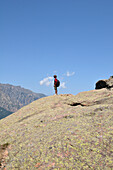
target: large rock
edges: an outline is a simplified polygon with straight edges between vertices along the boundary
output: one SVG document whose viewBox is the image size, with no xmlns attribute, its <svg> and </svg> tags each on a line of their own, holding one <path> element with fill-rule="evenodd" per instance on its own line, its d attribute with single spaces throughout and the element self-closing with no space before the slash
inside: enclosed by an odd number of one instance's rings
<svg viewBox="0 0 113 170">
<path fill-rule="evenodd" d="M 88 170 L 92 169 L 95 170 L 99 169 L 108 170 L 113 169 L 113 89 L 109 90 L 108 91 L 106 88 L 98 90 L 94 90 L 77 94 L 76 96 L 72 95 L 60 95 L 45 97 L 35 101 L 7 117 L 1 120 L 0 121 L 0 169 L 15 170 L 53 170 L 51 169 L 62 170 L 72 169 L 79 170 Z"/>
<path fill-rule="evenodd" d="M 107 89 L 113 88 L 113 77 L 112 75 L 109 79 L 101 80 L 99 80 L 96 84 L 95 89 L 96 89 L 109 88 Z"/>
</svg>

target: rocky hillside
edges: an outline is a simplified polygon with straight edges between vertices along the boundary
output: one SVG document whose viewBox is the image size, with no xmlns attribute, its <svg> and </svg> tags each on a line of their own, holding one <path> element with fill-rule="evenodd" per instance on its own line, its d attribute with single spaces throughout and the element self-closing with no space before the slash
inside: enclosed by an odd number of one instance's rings
<svg viewBox="0 0 113 170">
<path fill-rule="evenodd" d="M 45 97 L 45 95 L 40 93 L 35 93 L 27 89 L 22 88 L 19 86 L 15 86 L 7 84 L 0 84 L 0 107 L 4 108 L 5 109 L 10 112 L 14 112 L 21 108 L 22 107 L 32 102 L 33 101 L 43 97 Z M 0 112 L 1 117 L 3 113 L 2 111 L 1 111 Z"/>
<path fill-rule="evenodd" d="M 105 89 L 95 90 L 80 93 L 76 96 L 72 95 L 66 95 L 51 96 L 40 99 L 22 108 L 15 113 L 1 120 L 0 121 L 0 159 L 1 169 L 5 167 L 6 169 L 10 170 L 14 170 L 18 169 L 22 170 L 33 169 L 45 170 L 54 169 L 74 169 L 78 170 L 83 169 L 87 170 L 94 169 L 94 170 L 98 169 L 102 170 L 113 169 L 113 89 L 109 90 Z"/>
</svg>

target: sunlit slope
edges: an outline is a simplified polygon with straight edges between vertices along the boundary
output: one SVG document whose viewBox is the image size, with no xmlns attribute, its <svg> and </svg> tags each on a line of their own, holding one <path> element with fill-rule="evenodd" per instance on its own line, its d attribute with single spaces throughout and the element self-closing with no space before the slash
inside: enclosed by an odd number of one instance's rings
<svg viewBox="0 0 113 170">
<path fill-rule="evenodd" d="M 72 95 L 62 95 L 46 97 L 38 100 L 24 107 L 12 115 L 0 120 L 0 144 L 2 145 L 7 143 L 10 147 L 8 149 L 8 155 L 5 161 L 6 165 L 6 169 L 10 170 L 15 169 L 53 169 L 82 169 L 98 169 L 113 168 L 113 90 L 101 89 L 103 90 L 96 90 L 85 92 L 80 93 L 76 96 Z"/>
</svg>

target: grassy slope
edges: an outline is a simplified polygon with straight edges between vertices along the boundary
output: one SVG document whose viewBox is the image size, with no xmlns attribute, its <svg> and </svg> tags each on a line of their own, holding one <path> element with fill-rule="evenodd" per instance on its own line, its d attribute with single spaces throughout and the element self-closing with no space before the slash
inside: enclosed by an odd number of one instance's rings
<svg viewBox="0 0 113 170">
<path fill-rule="evenodd" d="M 10 144 L 10 149 L 8 149 L 8 156 L 6 159 L 6 167 L 8 170 L 13 169 L 52 169 L 91 169 L 108 169 L 113 168 L 113 116 L 112 118 L 113 110 L 113 91 L 112 92 L 104 89 L 96 91 L 96 90 L 81 93 L 75 96 L 71 95 L 65 95 L 53 96 L 40 99 L 34 102 L 29 105 L 24 107 L 17 112 L 11 115 L 4 119 L 0 120 L 0 144 L 2 145 L 6 143 Z M 71 106 L 76 105 L 78 106 Z"/>
</svg>

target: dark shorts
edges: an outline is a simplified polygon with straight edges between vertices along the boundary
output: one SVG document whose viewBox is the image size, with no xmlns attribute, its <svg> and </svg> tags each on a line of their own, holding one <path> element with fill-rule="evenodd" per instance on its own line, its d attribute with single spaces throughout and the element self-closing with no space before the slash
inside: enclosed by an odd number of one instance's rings
<svg viewBox="0 0 113 170">
<path fill-rule="evenodd" d="M 57 86 L 54 86 L 54 89 L 57 90 Z"/>
</svg>

